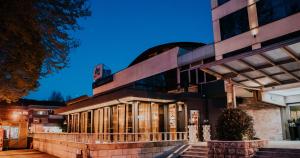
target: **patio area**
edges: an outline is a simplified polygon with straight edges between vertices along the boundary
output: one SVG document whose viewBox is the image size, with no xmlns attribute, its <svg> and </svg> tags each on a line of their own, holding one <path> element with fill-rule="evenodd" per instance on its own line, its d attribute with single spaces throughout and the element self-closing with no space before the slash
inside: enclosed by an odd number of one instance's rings
<svg viewBox="0 0 300 158">
<path fill-rule="evenodd" d="M 57 157 L 41 152 L 35 150 L 31 150 L 26 149 L 22 150 L 17 150 L 1 151 L 0 154 L 0 158 L 57 158 Z"/>
</svg>

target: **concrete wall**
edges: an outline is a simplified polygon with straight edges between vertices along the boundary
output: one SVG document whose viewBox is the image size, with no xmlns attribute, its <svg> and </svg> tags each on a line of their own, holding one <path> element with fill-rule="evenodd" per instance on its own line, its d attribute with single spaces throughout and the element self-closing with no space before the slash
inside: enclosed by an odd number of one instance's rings
<svg viewBox="0 0 300 158">
<path fill-rule="evenodd" d="M 114 73 L 114 78 L 113 82 L 108 83 L 92 90 L 94 95 L 100 93 L 128 84 L 141 79 L 145 78 L 173 69 L 177 67 L 177 61 L 178 47 L 176 47 L 156 56 L 137 64 L 123 70 L 115 74 Z"/>
<path fill-rule="evenodd" d="M 262 101 L 273 104 L 282 106 L 286 106 L 285 97 L 280 95 L 272 94 L 267 92 L 263 92 L 262 95 Z"/>
<path fill-rule="evenodd" d="M 231 0 L 222 5 L 217 7 L 213 7 L 212 12 L 212 17 L 214 34 L 215 50 L 216 58 L 217 60 L 222 59 L 222 55 L 232 51 L 240 49 L 245 47 L 250 46 L 254 49 L 260 48 L 260 43 L 271 39 L 285 35 L 290 33 L 295 32 L 300 30 L 300 21 L 298 20 L 300 17 L 300 13 L 295 14 L 268 24 L 262 26 L 258 26 L 256 4 L 252 4 L 256 1 L 252 0 Z M 227 15 L 243 8 L 248 6 L 249 25 L 250 31 L 240 34 L 225 40 L 221 41 L 221 37 L 219 19 Z M 215 2 L 213 3 L 216 0 L 212 0 L 212 3 L 215 4 Z M 255 33 L 256 37 L 253 36 Z"/>
<path fill-rule="evenodd" d="M 246 112 L 253 117 L 254 121 L 254 128 L 256 132 L 256 137 L 261 138 L 259 139 L 276 140 L 283 140 L 283 134 L 280 109 L 279 107 L 273 107 L 275 108 L 255 109 L 247 109 Z"/>
<path fill-rule="evenodd" d="M 161 154 L 166 151 L 170 150 L 176 146 L 185 144 L 188 142 L 182 141 L 156 142 L 148 142 L 128 143 L 106 144 L 84 144 L 67 142 L 54 140 L 39 139 L 35 138 L 33 141 L 33 148 L 42 152 L 45 152 L 49 154 L 63 158 L 76 158 L 76 154 L 83 153 L 83 158 L 150 158 L 155 157 Z"/>
</svg>

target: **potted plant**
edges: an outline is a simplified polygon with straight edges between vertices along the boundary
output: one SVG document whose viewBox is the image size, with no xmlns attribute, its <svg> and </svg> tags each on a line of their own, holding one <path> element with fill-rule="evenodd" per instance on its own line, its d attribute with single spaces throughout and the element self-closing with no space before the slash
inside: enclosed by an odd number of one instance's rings
<svg viewBox="0 0 300 158">
<path fill-rule="evenodd" d="M 297 138 L 300 139 L 300 119 L 299 117 L 296 121 L 297 130 L 297 134 L 295 134 L 299 137 Z"/>
<path fill-rule="evenodd" d="M 253 126 L 253 118 L 247 114 L 247 113 L 240 109 L 225 109 L 218 119 L 216 127 L 216 135 L 218 140 L 213 140 L 208 142 L 209 152 L 209 157 L 250 157 L 254 155 L 258 148 L 263 147 L 266 143 L 266 141 L 255 138 L 255 132 Z"/>
<path fill-rule="evenodd" d="M 297 129 L 295 120 L 288 120 L 289 131 L 290 135 L 290 139 L 292 140 L 296 140 L 297 136 Z"/>
</svg>

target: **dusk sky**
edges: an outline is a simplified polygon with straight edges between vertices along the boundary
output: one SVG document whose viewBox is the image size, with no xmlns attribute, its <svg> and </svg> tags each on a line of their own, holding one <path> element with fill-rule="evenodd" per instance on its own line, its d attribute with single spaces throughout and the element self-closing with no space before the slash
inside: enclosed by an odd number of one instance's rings
<svg viewBox="0 0 300 158">
<path fill-rule="evenodd" d="M 73 98 L 86 94 L 92 96 L 93 69 L 95 65 L 103 63 L 116 72 L 126 68 L 131 61 L 145 50 L 159 44 L 184 41 L 210 43 L 213 41 L 211 17 L 210 0 L 91 0 L 91 4 L 92 16 L 85 19 L 79 20 L 83 30 L 75 32 L 75 37 L 79 39 L 81 44 L 79 48 L 73 49 L 70 54 L 70 62 L 69 66 L 58 73 L 49 76 L 45 78 L 40 79 L 40 87 L 35 91 L 30 93 L 26 98 L 35 99 L 48 99 L 52 91 L 59 91 L 65 96 L 69 95 Z"/>
</svg>

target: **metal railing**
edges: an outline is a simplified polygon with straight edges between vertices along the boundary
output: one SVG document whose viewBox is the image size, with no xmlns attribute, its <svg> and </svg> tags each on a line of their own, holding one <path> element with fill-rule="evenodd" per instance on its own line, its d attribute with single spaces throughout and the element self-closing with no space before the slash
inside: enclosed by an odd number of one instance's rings
<svg viewBox="0 0 300 158">
<path fill-rule="evenodd" d="M 170 141 L 187 140 L 188 138 L 187 132 L 159 132 L 155 133 L 32 133 L 28 136 L 35 138 L 42 139 L 54 140 L 72 142 L 78 143 L 93 144 L 101 144 L 114 143 L 135 142 L 149 142 L 166 141 Z"/>
</svg>

